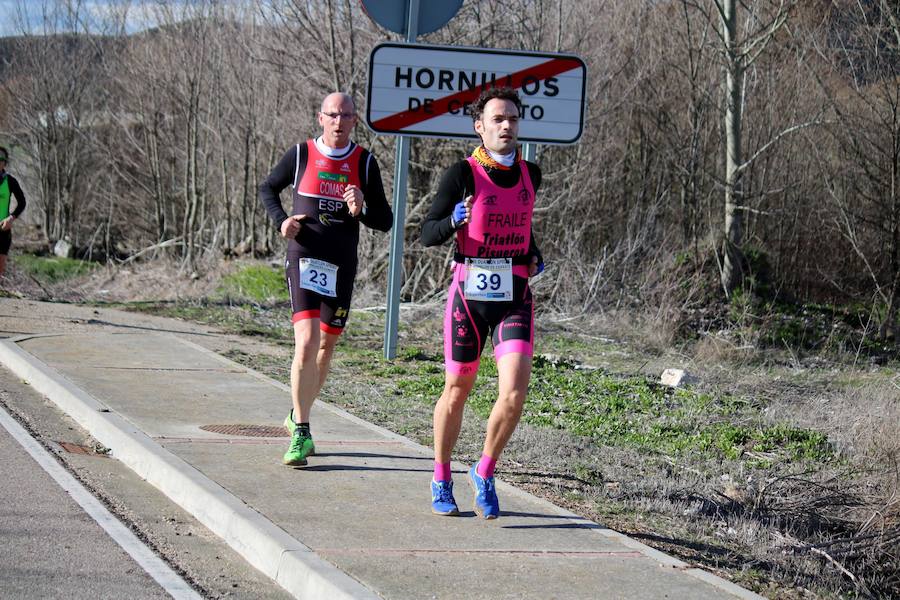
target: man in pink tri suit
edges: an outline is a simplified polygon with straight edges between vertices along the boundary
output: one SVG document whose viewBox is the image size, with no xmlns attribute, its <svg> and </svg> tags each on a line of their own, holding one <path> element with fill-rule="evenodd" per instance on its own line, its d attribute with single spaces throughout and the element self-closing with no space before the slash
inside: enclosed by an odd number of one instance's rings
<svg viewBox="0 0 900 600">
<path fill-rule="evenodd" d="M 445 385 L 434 411 L 434 473 L 431 485 L 433 514 L 458 515 L 450 469 L 451 454 L 460 433 L 464 406 L 476 380 L 480 357 L 487 338 L 490 334 L 499 376 L 498 397 L 489 418 L 482 456 L 467 474 L 475 490 L 474 511 L 487 520 L 499 517 L 499 504 L 494 486 L 494 466 L 520 420 L 532 368 L 534 313 L 529 278 L 543 270 L 543 260 L 532 235 L 532 217 L 536 192 L 542 180 L 539 166 L 521 159 L 517 146 L 521 99 L 511 88 L 490 88 L 471 105 L 474 128 L 483 141 L 471 156 L 451 166 L 443 175 L 437 194 L 422 227 L 421 239 L 426 246 L 440 245 L 455 234 L 456 251 L 444 322 Z"/>
</svg>

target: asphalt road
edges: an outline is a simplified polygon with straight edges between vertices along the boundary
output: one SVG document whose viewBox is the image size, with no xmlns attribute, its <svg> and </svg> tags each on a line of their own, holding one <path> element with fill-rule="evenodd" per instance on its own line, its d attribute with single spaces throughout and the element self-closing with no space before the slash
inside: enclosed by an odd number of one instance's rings
<svg viewBox="0 0 900 600">
<path fill-rule="evenodd" d="M 26 451 L 5 428 L 0 428 L 0 471 L 3 475 L 0 487 L 0 537 L 3 541 L 0 553 L 0 594 L 5 598 L 129 598 L 133 600 L 166 598 L 170 597 L 101 527 Z"/>
<path fill-rule="evenodd" d="M 0 425 L 0 599 L 68 598 L 110 598 L 134 600 L 171 597 L 70 497 L 9 433 Z M 192 517 L 118 461 L 92 451 L 95 441 L 55 406 L 0 366 L 0 408 L 28 430 L 28 435 L 44 448 L 95 497 L 201 596 L 205 598 L 247 598 L 282 599 L 291 597 L 279 586 L 258 571 Z M 87 449 L 87 454 L 78 453 L 79 448 Z"/>
</svg>

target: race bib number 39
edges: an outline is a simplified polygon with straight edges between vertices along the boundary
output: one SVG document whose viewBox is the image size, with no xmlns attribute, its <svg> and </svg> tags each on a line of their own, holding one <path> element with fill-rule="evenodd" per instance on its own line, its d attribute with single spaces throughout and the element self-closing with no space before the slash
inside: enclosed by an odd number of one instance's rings
<svg viewBox="0 0 900 600">
<path fill-rule="evenodd" d="M 310 290 L 329 297 L 336 297 L 337 266 L 322 260 L 307 258 L 299 258 L 300 284 L 301 288 Z"/>
<path fill-rule="evenodd" d="M 513 283 L 512 262 L 511 258 L 487 259 L 478 259 L 466 258 L 466 276 L 464 290 L 464 294 L 467 299 L 482 301 L 508 301 L 512 300 Z"/>
</svg>

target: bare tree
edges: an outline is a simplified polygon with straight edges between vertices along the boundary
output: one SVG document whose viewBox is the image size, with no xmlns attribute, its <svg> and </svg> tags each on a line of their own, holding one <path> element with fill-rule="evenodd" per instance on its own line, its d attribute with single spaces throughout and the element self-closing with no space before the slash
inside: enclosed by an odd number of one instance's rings
<svg viewBox="0 0 900 600">
<path fill-rule="evenodd" d="M 60 2 L 45 6 L 40 36 L 27 32 L 17 40 L 20 45 L 17 61 L 9 67 L 22 76 L 6 81 L 5 86 L 17 117 L 17 129 L 40 184 L 35 205 L 42 217 L 44 234 L 48 242 L 73 236 L 78 232 L 74 226 L 79 213 L 86 210 L 92 196 L 83 192 L 90 181 L 82 175 L 91 167 L 91 131 L 102 119 L 105 94 L 97 79 L 103 54 L 100 42 L 84 30 L 80 3 Z"/>
<path fill-rule="evenodd" d="M 896 74 L 886 69 L 896 55 L 896 6 L 887 0 L 862 3 L 815 3 L 815 12 L 794 0 L 694 0 L 629 2 L 553 0 L 500 2 L 468 2 L 447 26 L 422 38 L 427 43 L 575 52 L 588 63 L 586 127 L 579 145 L 538 149 L 544 177 L 535 213 L 535 230 L 550 267 L 536 285 L 559 310 L 596 310 L 609 305 L 659 302 L 648 290 L 665 283 L 648 275 L 689 254 L 698 273 L 722 252 L 718 283 L 730 294 L 744 277 L 744 256 L 770 255 L 780 285 L 804 299 L 877 297 L 882 312 L 895 314 L 899 303 L 895 149 Z M 256 198 L 255 186 L 289 146 L 316 132 L 315 113 L 324 94 L 338 87 L 355 94 L 362 110 L 367 55 L 377 41 L 398 37 L 372 23 L 354 0 L 258 0 L 254 3 L 164 0 L 150 4 L 153 26 L 130 34 L 121 27 L 99 42 L 76 0 L 47 0 L 56 30 L 80 35 L 25 36 L 5 46 L 28 45 L 28 50 L 0 55 L 0 104 L 9 112 L 0 134 L 29 151 L 27 175 L 35 181 L 34 206 L 49 240 L 65 234 L 108 254 L 142 256 L 169 251 L 195 269 L 200 258 L 242 252 L 265 254 L 281 247 Z M 431 201 L 440 171 L 472 150 L 471 141 L 416 140 L 411 151 L 404 296 L 429 299 L 442 287 L 447 248 L 423 249 L 417 242 L 420 222 Z M 361 234 L 359 270 L 378 285 L 384 273 L 386 247 L 381 237 Z M 394 139 L 359 126 L 353 136 L 375 154 L 385 175 L 391 173 Z M 820 92 L 808 92 L 813 75 L 829 90 L 838 126 L 818 129 Z M 820 58 L 807 56 L 815 38 L 796 34 L 804 22 L 819 23 Z M 840 37 L 850 9 L 859 13 L 853 36 Z M 822 239 L 820 223 L 834 223 L 840 239 Z M 101 169 L 105 177 L 80 176 Z M 798 70 L 800 60 L 817 65 Z"/>
<path fill-rule="evenodd" d="M 726 295 L 730 295 L 742 282 L 744 257 L 741 247 L 743 240 L 743 215 L 741 178 L 751 161 L 744 161 L 742 143 L 744 93 L 744 78 L 747 70 L 773 40 L 775 35 L 786 23 L 795 0 L 768 0 L 754 4 L 741 2 L 740 6 L 744 7 L 744 29 L 740 32 L 738 28 L 740 17 L 737 0 L 713 0 L 722 24 L 719 32 L 725 69 L 724 118 L 725 140 L 725 166 L 724 189 L 725 225 L 722 249 L 721 282 Z"/>
<path fill-rule="evenodd" d="M 887 0 L 852 6 L 843 14 L 850 26 L 843 30 L 833 51 L 822 48 L 834 71 L 847 76 L 820 80 L 833 102 L 836 124 L 828 129 L 834 141 L 834 155 L 820 148 L 820 173 L 835 207 L 834 223 L 856 257 L 859 269 L 870 281 L 878 308 L 879 337 L 896 336 L 900 309 L 900 6 Z"/>
</svg>

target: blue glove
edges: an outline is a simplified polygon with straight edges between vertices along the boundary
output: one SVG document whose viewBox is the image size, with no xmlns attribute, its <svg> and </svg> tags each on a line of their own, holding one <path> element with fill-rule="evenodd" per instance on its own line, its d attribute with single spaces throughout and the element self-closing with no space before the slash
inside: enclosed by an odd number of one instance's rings
<svg viewBox="0 0 900 600">
<path fill-rule="evenodd" d="M 451 223 L 454 229 L 459 229 L 461 222 L 465 220 L 466 216 L 466 206 L 464 201 L 460 201 L 455 207 L 451 215 Z"/>
<path fill-rule="evenodd" d="M 539 274 L 543 272 L 545 268 L 545 265 L 543 261 L 540 261 L 537 266 L 537 270 L 535 274 L 535 275 Z"/>
</svg>

